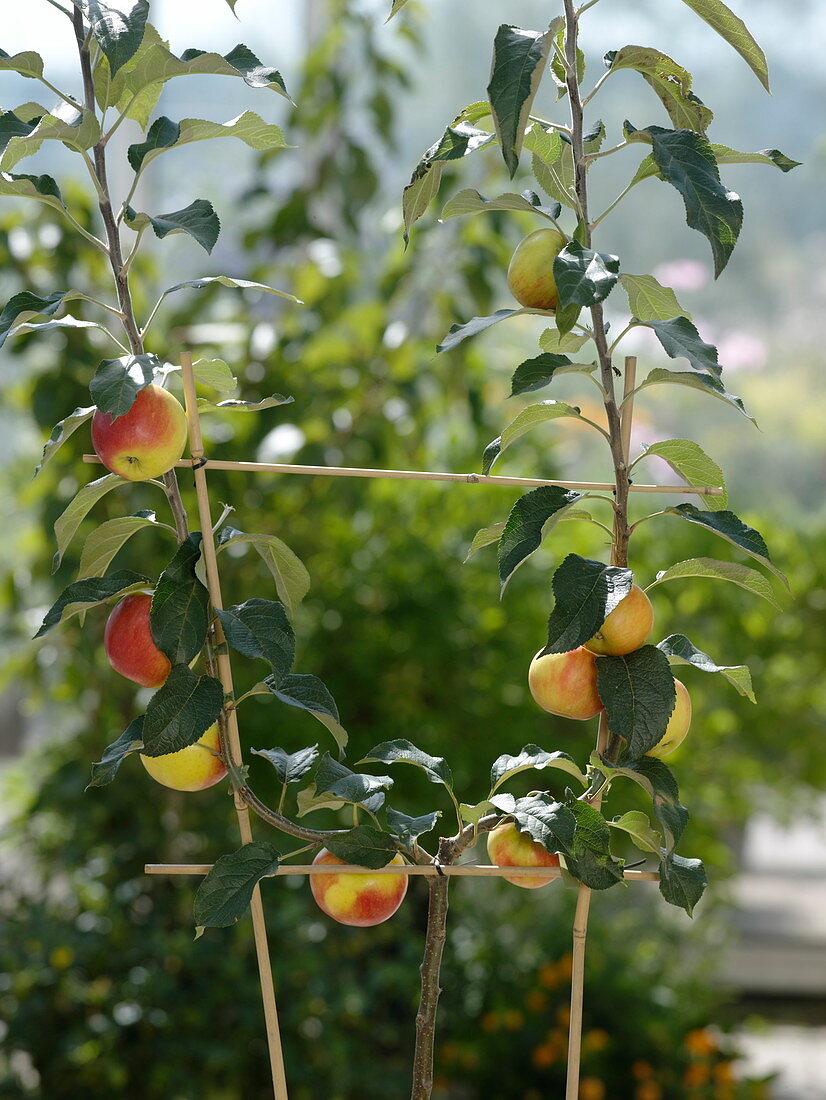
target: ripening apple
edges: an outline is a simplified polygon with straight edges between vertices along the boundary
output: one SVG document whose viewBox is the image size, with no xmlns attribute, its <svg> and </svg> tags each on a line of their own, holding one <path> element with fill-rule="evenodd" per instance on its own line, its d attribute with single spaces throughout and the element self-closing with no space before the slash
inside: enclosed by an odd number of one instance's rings
<svg viewBox="0 0 826 1100">
<path fill-rule="evenodd" d="M 643 590 L 634 584 L 628 593 L 609 614 L 596 634 L 584 646 L 595 654 L 609 656 L 621 656 L 632 652 L 640 648 L 648 638 L 653 627 L 654 617 L 651 602 Z"/>
<path fill-rule="evenodd" d="M 557 255 L 568 243 L 566 238 L 554 228 L 549 227 L 537 230 L 527 235 L 517 246 L 512 255 L 507 274 L 508 286 L 515 299 L 524 307 L 546 310 L 555 310 L 558 302 L 558 291 L 553 270 L 554 261 Z"/>
<path fill-rule="evenodd" d="M 645 755 L 661 758 L 671 753 L 682 743 L 689 731 L 692 715 L 692 706 L 689 692 L 683 683 L 675 677 L 676 702 L 664 734 L 661 740 Z"/>
<path fill-rule="evenodd" d="M 487 849 L 491 862 L 497 866 L 530 867 L 560 867 L 560 861 L 557 854 L 548 852 L 542 845 L 535 841 L 527 834 L 520 831 L 514 822 L 504 822 L 491 831 L 487 838 Z M 506 881 L 526 889 L 536 889 L 554 881 L 554 877 L 503 876 Z"/>
<path fill-rule="evenodd" d="M 173 790 L 191 792 L 202 790 L 212 786 L 221 781 L 227 774 L 227 768 L 219 754 L 220 746 L 219 729 L 217 723 L 209 727 L 196 743 L 175 752 L 158 756 L 139 755 L 148 773 L 159 783 Z"/>
<path fill-rule="evenodd" d="M 390 918 L 398 909 L 407 891 L 408 875 L 375 874 L 366 869 L 363 874 L 341 874 L 330 873 L 310 875 L 310 884 L 313 897 L 320 908 L 329 916 L 340 923 L 356 927 L 371 927 L 379 924 Z M 347 866 L 346 862 L 340 859 L 326 849 L 320 849 L 312 864 L 336 865 Z M 390 864 L 403 865 L 402 855 L 397 853 Z"/>
<path fill-rule="evenodd" d="M 144 687 L 157 689 L 165 682 L 171 669 L 171 662 L 157 647 L 152 636 L 150 626 L 150 612 L 152 597 L 149 593 L 135 593 L 125 597 L 114 607 L 107 621 L 104 634 L 104 648 L 110 664 L 120 674 Z"/>
<path fill-rule="evenodd" d="M 583 646 L 569 652 L 558 654 L 537 654 L 531 663 L 528 676 L 529 688 L 536 703 L 545 710 L 553 714 L 572 719 L 585 720 L 593 718 L 604 709 L 597 691 L 596 659 L 592 653 Z"/>
<path fill-rule="evenodd" d="M 92 440 L 95 451 L 105 466 L 111 471 L 130 481 L 138 481 L 156 478 L 169 471 L 182 456 L 187 438 L 187 428 L 185 412 L 179 401 L 172 394 L 158 386 L 150 385 L 138 392 L 133 404 L 126 413 L 116 418 L 97 410 L 92 419 Z"/>
</svg>

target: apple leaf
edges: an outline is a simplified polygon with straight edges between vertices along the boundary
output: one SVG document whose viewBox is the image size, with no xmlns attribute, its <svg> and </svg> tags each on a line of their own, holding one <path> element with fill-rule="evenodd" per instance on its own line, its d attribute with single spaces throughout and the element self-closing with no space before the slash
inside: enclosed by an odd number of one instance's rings
<svg viewBox="0 0 826 1100">
<path fill-rule="evenodd" d="M 194 903 L 194 917 L 196 924 L 196 938 L 201 935 L 206 927 L 228 927 L 236 923 L 249 906 L 256 886 L 264 878 L 274 875 L 278 868 L 280 853 L 269 843 L 252 841 L 234 852 L 220 857 L 199 886 Z"/>
<path fill-rule="evenodd" d="M 196 199 L 186 207 L 180 210 L 154 216 L 144 213 L 138 213 L 130 206 L 124 207 L 124 221 L 127 226 L 136 232 L 150 226 L 157 238 L 162 239 L 169 235 L 182 232 L 189 235 L 210 254 L 216 244 L 220 231 L 221 223 L 211 203 L 204 199 Z"/>
<path fill-rule="evenodd" d="M 108 61 L 110 71 L 113 75 L 134 56 L 142 41 L 149 12 L 149 0 L 118 0 L 114 3 L 106 3 L 102 0 L 85 0 L 84 11 L 92 32 Z"/>
<path fill-rule="evenodd" d="M 151 582 L 147 576 L 128 570 L 119 570 L 103 578 L 88 578 L 73 582 L 65 588 L 47 613 L 35 637 L 39 639 L 59 623 L 92 607 L 146 588 Z"/>
<path fill-rule="evenodd" d="M 514 571 L 540 546 L 550 521 L 557 521 L 560 517 L 560 513 L 582 499 L 583 494 L 556 486 L 541 486 L 527 493 L 517 501 L 510 513 L 500 537 L 498 551 L 498 566 L 500 582 L 500 593 L 504 592 L 506 586 Z"/>
<path fill-rule="evenodd" d="M 702 861 L 698 859 L 689 859 L 670 852 L 660 861 L 660 874 L 659 889 L 664 899 L 669 903 L 683 909 L 691 917 L 697 903 L 701 898 L 708 884 L 707 876 Z"/>
<path fill-rule="evenodd" d="M 608 826 L 623 832 L 630 836 L 634 843 L 640 850 L 650 852 L 659 855 L 662 843 L 662 837 L 652 828 L 648 815 L 640 811 L 629 811 L 619 817 L 607 822 Z"/>
<path fill-rule="evenodd" d="M 465 564 L 479 550 L 489 545 L 498 543 L 505 526 L 505 522 L 500 522 L 479 530 L 474 537 L 464 560 Z"/>
<path fill-rule="evenodd" d="M 777 149 L 768 149 L 751 152 L 741 152 L 724 145 L 712 143 L 712 149 L 718 164 L 762 164 L 773 166 L 786 173 L 801 165 L 801 162 L 794 161 Z"/>
<path fill-rule="evenodd" d="M 248 658 L 264 660 L 271 666 L 274 681 L 281 682 L 290 671 L 295 657 L 295 636 L 284 607 L 280 602 L 256 598 L 252 598 L 239 605 L 222 610 L 216 608 L 216 613 L 222 624 L 227 641 L 233 648 Z"/>
<path fill-rule="evenodd" d="M 500 455 L 515 441 L 537 426 L 562 417 L 580 418 L 580 409 L 560 401 L 547 400 L 525 407 L 504 430 L 501 436 L 491 442 L 487 447 L 483 455 L 483 473 L 487 475 Z"/>
<path fill-rule="evenodd" d="M 665 581 L 690 577 L 729 581 L 748 591 L 765 599 L 779 611 L 783 609 L 776 597 L 771 585 L 765 576 L 757 571 L 741 564 L 709 558 L 695 558 L 680 562 L 657 573 L 655 580 L 648 587 L 646 591 Z"/>
<path fill-rule="evenodd" d="M 144 755 L 155 757 L 179 751 L 197 742 L 210 727 L 217 722 L 222 708 L 224 696 L 221 682 L 210 676 L 199 676 L 185 664 L 174 664 L 166 681 L 151 698 L 146 711 L 143 731 Z"/>
<path fill-rule="evenodd" d="M 165 151 L 198 141 L 229 137 L 239 139 L 256 151 L 263 152 L 278 148 L 287 148 L 283 133 L 277 125 L 265 123 L 259 115 L 252 111 L 247 111 L 224 124 L 193 118 L 186 118 L 177 123 L 165 116 L 161 116 L 153 122 L 143 142 L 130 145 L 127 151 L 128 161 L 135 172 L 140 172 Z"/>
<path fill-rule="evenodd" d="M 92 398 L 100 412 L 109 414 L 114 420 L 130 410 L 138 393 L 152 383 L 155 371 L 161 369 L 161 363 L 154 354 L 140 354 L 138 355 L 127 355 L 114 359 L 102 361 L 95 373 L 89 387 Z"/>
<path fill-rule="evenodd" d="M 663 321 L 649 321 L 644 324 L 653 330 L 663 348 L 670 358 L 685 357 L 696 370 L 710 373 L 719 377 L 722 370 L 718 360 L 718 352 L 716 347 L 703 341 L 693 323 L 685 317 L 674 317 Z"/>
<path fill-rule="evenodd" d="M 42 77 L 44 72 L 44 63 L 42 57 L 34 51 L 25 51 L 10 55 L 0 48 L 0 72 L 5 71 L 15 72 L 26 78 L 35 79 Z"/>
<path fill-rule="evenodd" d="M 310 588 L 310 576 L 305 566 L 289 547 L 275 536 L 258 533 L 248 534 L 229 526 L 225 526 L 220 532 L 217 542 L 218 553 L 229 547 L 250 544 L 259 555 L 274 578 L 278 595 L 289 611 L 293 615 Z"/>
<path fill-rule="evenodd" d="M 129 539 L 140 530 L 149 527 L 159 528 L 174 534 L 171 528 L 157 522 L 155 513 L 150 511 L 142 511 L 132 515 L 119 517 L 106 521 L 90 533 L 84 542 L 77 576 L 78 580 L 93 577 L 102 577 L 118 552 Z"/>
<path fill-rule="evenodd" d="M 338 709 L 334 699 L 324 683 L 314 675 L 293 673 L 280 678 L 273 676 L 267 678 L 262 682 L 266 690 L 287 705 L 304 710 L 311 714 L 327 728 L 333 736 L 342 755 L 348 739 L 348 734 L 341 724 Z"/>
<path fill-rule="evenodd" d="M 171 294 L 183 289 L 192 289 L 199 290 L 215 285 L 272 294 L 300 305 L 299 299 L 294 296 L 263 284 L 246 280 L 233 278 L 228 276 L 212 276 L 199 279 L 186 281 L 175 285 L 164 290 L 160 297 L 160 302 Z"/>
<path fill-rule="evenodd" d="M 606 299 L 617 283 L 620 265 L 619 257 L 596 252 L 573 240 L 555 256 L 553 267 L 554 276 L 559 293 L 559 305 L 563 308 L 571 306 L 589 307 L 598 304 Z"/>
<path fill-rule="evenodd" d="M 516 172 L 530 111 L 541 81 L 559 20 L 555 19 L 545 34 L 503 24 L 498 28 L 494 41 L 491 73 L 487 91 L 496 133 L 500 143 L 504 160 L 512 179 Z"/>
<path fill-rule="evenodd" d="M 623 864 L 612 856 L 610 850 L 610 830 L 604 817 L 596 808 L 584 801 L 574 801 L 567 804 L 577 823 L 570 852 L 565 854 L 566 863 L 570 872 L 585 885 L 596 890 L 608 889 L 623 880 Z"/>
<path fill-rule="evenodd" d="M 519 798 L 503 793 L 495 794 L 489 801 L 504 814 L 513 818 L 519 829 L 550 852 L 562 851 L 567 854 L 572 850 L 577 823 L 570 807 L 553 799 L 550 795 L 539 792 Z"/>
<path fill-rule="evenodd" d="M 29 105 L 36 109 L 36 113 L 30 115 L 25 109 L 19 108 L 15 111 L 8 111 L 0 110 L 0 154 L 5 149 L 9 141 L 14 137 L 27 137 L 36 127 L 42 116 L 49 113 L 38 105 Z M 2 62 L 0 62 L 0 71 L 2 71 Z"/>
<path fill-rule="evenodd" d="M 664 106 L 674 127 L 705 133 L 713 119 L 713 114 L 692 91 L 692 75 L 667 55 L 654 48 L 632 45 L 606 54 L 604 59 L 606 67 L 611 70 L 630 69 L 639 72 L 653 89 Z"/>
<path fill-rule="evenodd" d="M 768 92 L 769 90 L 768 67 L 764 53 L 741 19 L 732 12 L 722 0 L 682 0 L 690 8 L 738 52 L 744 59 Z"/>
<path fill-rule="evenodd" d="M 70 544 L 80 524 L 92 508 L 103 496 L 116 487 L 127 483 L 116 474 L 107 474 L 81 488 L 55 523 L 54 530 L 57 547 L 52 564 L 52 573 L 56 572 L 62 560 L 63 555 Z"/>
<path fill-rule="evenodd" d="M 765 566 L 789 588 L 789 582 L 781 571 L 774 565 L 765 542 L 759 532 L 747 525 L 731 511 L 704 511 L 691 504 L 687 503 L 664 509 L 667 514 L 674 515 L 701 526 L 719 536 L 742 550 Z"/>
<path fill-rule="evenodd" d="M 0 314 L 0 347 L 2 347 L 10 332 L 15 325 L 21 323 L 38 316 L 52 316 L 71 295 L 71 291 L 59 291 L 42 297 L 30 291 L 22 291 L 10 298 Z"/>
<path fill-rule="evenodd" d="M 517 367 L 511 379 L 511 397 L 538 390 L 549 384 L 556 376 L 568 373 L 591 373 L 596 367 L 596 363 L 587 364 L 573 363 L 568 356 L 550 353 L 543 353 L 538 356 L 526 360 Z"/>
<path fill-rule="evenodd" d="M 50 114 L 44 115 L 30 134 L 15 136 L 10 138 L 0 160 L 0 169 L 4 173 L 9 173 L 22 160 L 38 152 L 44 141 L 59 141 L 74 151 L 84 153 L 99 141 L 101 136 L 100 125 L 94 113 L 88 110 L 74 111 L 70 109 L 70 119 Z"/>
<path fill-rule="evenodd" d="M 436 349 L 437 354 L 454 349 L 461 342 L 512 316 L 527 313 L 528 310 L 518 308 L 514 309 L 507 308 L 498 310 L 490 316 L 476 317 L 467 322 L 453 324 L 446 335 Z"/>
<path fill-rule="evenodd" d="M 328 840 L 325 845 L 331 853 L 349 864 L 370 869 L 380 869 L 390 864 L 398 850 L 393 837 L 371 825 L 359 825 L 348 831 Z"/>
<path fill-rule="evenodd" d="M 386 21 L 387 22 L 400 12 L 405 5 L 407 4 L 408 0 L 392 0 L 391 9 Z"/>
<path fill-rule="evenodd" d="M 633 581 L 632 573 L 629 569 L 606 565 L 601 562 L 583 558 L 575 554 L 569 554 L 555 571 L 552 582 L 555 603 L 548 621 L 548 641 L 542 653 L 547 654 L 568 652 L 577 648 L 593 637 L 619 602 L 630 592 Z"/>
<path fill-rule="evenodd" d="M 441 815 L 440 811 L 435 811 L 419 816 L 413 817 L 395 810 L 389 805 L 386 809 L 387 822 L 391 831 L 403 845 L 411 846 L 415 844 L 419 836 L 432 831 Z"/>
<path fill-rule="evenodd" d="M 124 732 L 104 750 L 101 760 L 92 765 L 91 778 L 86 789 L 108 785 L 114 778 L 121 764 L 127 755 L 143 749 L 143 733 L 144 715 L 133 720 Z"/>
<path fill-rule="evenodd" d="M 621 775 L 634 781 L 646 791 L 651 798 L 655 815 L 663 829 L 667 840 L 667 852 L 672 851 L 684 832 L 689 819 L 688 810 L 679 802 L 679 789 L 673 774 L 665 762 L 653 757 L 645 756 L 613 769 L 604 765 L 595 753 L 591 762 L 610 778 Z"/>
<path fill-rule="evenodd" d="M 533 191 L 527 190 L 518 195 L 513 193 L 505 193 L 492 200 L 486 199 L 476 189 L 464 189 L 451 198 L 443 208 L 441 214 L 441 220 L 445 221 L 453 218 L 490 211 L 519 211 L 539 214 L 553 221 L 561 215 L 561 205 L 555 202 L 549 207 L 543 206 L 542 201 Z"/>
<path fill-rule="evenodd" d="M 356 773 L 340 762 L 333 759 L 329 753 L 325 753 L 321 758 L 314 777 L 315 795 L 329 795 L 336 801 L 363 806 L 375 814 L 384 803 L 386 793 L 394 786 L 392 777 Z"/>
<path fill-rule="evenodd" d="M 691 316 L 679 302 L 673 289 L 663 286 L 652 275 L 642 275 L 620 274 L 619 281 L 628 298 L 629 309 L 633 317 L 644 323 L 655 321 L 667 321 L 680 316 L 691 320 Z"/>
<path fill-rule="evenodd" d="M 644 381 L 637 387 L 638 391 L 650 386 L 665 383 L 683 385 L 711 395 L 723 401 L 737 409 L 756 426 L 756 421 L 746 409 L 740 398 L 727 392 L 720 380 L 715 374 L 703 372 L 677 372 L 662 368 L 656 368 L 649 372 Z"/>
<path fill-rule="evenodd" d="M 391 740 L 375 746 L 358 764 L 373 763 L 391 764 L 402 763 L 412 765 L 422 769 L 430 782 L 443 785 L 452 791 L 453 787 L 452 772 L 443 757 L 433 757 L 419 749 L 409 741 L 404 739 Z"/>
<path fill-rule="evenodd" d="M 251 750 L 254 755 L 258 755 L 264 758 L 274 767 L 281 782 L 287 784 L 298 782 L 309 772 L 319 757 L 318 744 L 290 753 L 279 747 L 269 749 Z"/>
<path fill-rule="evenodd" d="M 671 664 L 687 664 L 708 673 L 719 673 L 735 687 L 738 693 L 748 698 L 752 703 L 756 703 L 750 672 L 747 666 L 719 666 L 706 654 L 694 646 L 684 634 L 672 634 L 656 645 L 666 656 Z"/>
<path fill-rule="evenodd" d="M 36 468 L 35 475 L 39 474 L 44 467 L 51 459 L 56 452 L 79 427 L 91 419 L 95 411 L 95 406 L 77 408 L 69 415 L 55 425 L 49 438 L 44 447 L 40 463 Z"/>
<path fill-rule="evenodd" d="M 294 402 L 294 397 L 279 394 L 275 394 L 257 401 L 248 401 L 236 399 L 228 399 L 217 402 L 213 402 L 203 398 L 198 398 L 198 411 L 209 411 L 256 412 Z"/>
<path fill-rule="evenodd" d="M 150 627 L 154 642 L 174 665 L 178 663 L 188 664 L 199 654 L 204 644 L 211 615 L 209 592 L 196 575 L 196 567 L 200 561 L 202 536 L 200 532 L 192 532 L 180 546 L 160 576 L 154 591 L 150 613 Z"/>
<path fill-rule="evenodd" d="M 562 333 L 556 328 L 549 328 L 544 330 L 539 339 L 540 350 L 549 354 L 570 354 L 577 353 L 590 338 L 587 334 Z"/>
<path fill-rule="evenodd" d="M 515 756 L 505 754 L 499 757 L 492 765 L 490 778 L 491 784 L 489 799 L 502 784 L 514 776 L 528 770 L 543 770 L 547 768 L 559 769 L 576 779 L 583 787 L 587 787 L 587 780 L 571 757 L 563 752 L 548 752 L 532 744 L 528 744 Z"/>
<path fill-rule="evenodd" d="M 685 480 L 689 485 L 699 487 L 717 487 L 722 489 L 721 496 L 709 496 L 705 498 L 711 511 L 724 510 L 727 504 L 727 494 L 723 472 L 719 466 L 694 441 L 685 439 L 673 439 L 658 442 L 645 448 L 644 453 L 632 465 L 631 469 L 644 458 L 657 457 L 666 462 L 677 475 Z"/>
<path fill-rule="evenodd" d="M 675 706 L 676 696 L 673 677 L 668 660 L 664 653 L 652 645 L 644 645 L 640 649 L 623 656 L 600 657 L 596 662 L 597 691 L 605 707 L 608 727 L 614 735 L 623 737 L 628 744 L 625 751 L 628 759 L 635 760 L 650 750 L 662 739 Z"/>
</svg>

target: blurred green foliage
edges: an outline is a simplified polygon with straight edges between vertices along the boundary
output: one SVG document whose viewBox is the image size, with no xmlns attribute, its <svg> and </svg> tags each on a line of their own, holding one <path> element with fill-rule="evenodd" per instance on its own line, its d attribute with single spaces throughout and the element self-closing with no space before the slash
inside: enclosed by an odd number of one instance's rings
<svg viewBox="0 0 826 1100">
<path fill-rule="evenodd" d="M 86 386 L 103 350 L 81 331 L 6 348 L 2 456 L 9 476 L 2 500 L 8 520 L 1 549 L 4 681 L 34 732 L 32 747 L 3 777 L 8 816 L 0 870 L 0 1091 L 7 1097 L 226 1100 L 266 1094 L 269 1078 L 249 924 L 192 940 L 192 880 L 145 877 L 145 861 L 208 861 L 238 845 L 234 812 L 222 788 L 187 797 L 158 789 L 132 758 L 112 786 L 84 794 L 90 764 L 137 712 L 136 693 L 110 670 L 102 653 L 103 614 L 72 623 L 37 649 L 29 641 L 41 612 L 76 570 L 82 538 L 76 539 L 56 578 L 48 576 L 52 523 L 90 471 L 78 458 L 89 445 L 82 429 L 34 484 L 28 479 L 38 447 L 56 421 L 87 400 Z M 161 315 L 150 347 L 172 361 L 185 343 L 228 358 L 248 399 L 277 390 L 295 395 L 295 405 L 259 416 L 216 416 L 205 425 L 211 457 L 295 456 L 297 462 L 404 468 L 476 469 L 482 447 L 501 428 L 509 360 L 492 356 L 483 338 L 434 361 L 433 346 L 454 319 L 495 309 L 514 231 L 501 215 L 441 227 L 428 218 L 405 255 L 395 210 L 380 192 L 377 160 L 393 155 L 393 99 L 406 80 L 403 63 L 377 51 L 368 20 L 347 0 L 330 0 L 330 27 L 309 52 L 288 138 L 302 149 L 262 164 L 238 202 L 245 228 L 241 274 L 295 291 L 307 304 L 297 310 L 210 291 L 179 300 Z M 491 550 L 461 564 L 475 529 L 504 518 L 518 494 L 503 489 L 288 477 L 251 479 L 211 474 L 212 499 L 233 504 L 235 526 L 281 535 L 308 564 L 314 585 L 297 619 L 300 668 L 324 677 L 339 702 L 355 761 L 380 741 L 402 736 L 449 759 L 465 802 L 484 797 L 490 761 L 531 741 L 587 759 L 593 730 L 542 715 L 529 703 L 525 670 L 542 637 L 549 604 L 548 567 L 563 547 L 596 557 L 605 549 L 597 529 L 566 523 L 520 572 L 500 605 Z M 824 708 L 822 614 L 826 601 L 825 535 L 775 530 L 753 515 L 801 598 L 781 617 L 737 589 L 704 582 L 664 585 L 653 593 L 660 635 L 680 629 L 722 663 L 750 663 L 761 701 L 757 709 L 711 677 L 684 670 L 695 704 L 695 733 L 673 762 L 694 817 L 685 849 L 702 856 L 718 883 L 732 866 L 729 848 L 758 799 L 793 814 L 826 779 L 818 719 Z M 426 897 L 417 882 L 395 921 L 366 933 L 331 925 L 315 910 L 305 882 L 282 880 L 264 885 L 291 1091 L 297 1100 L 372 1100 L 406 1093 Z M 597 898 L 589 955 L 585 1064 L 592 1100 L 759 1099 L 761 1086 L 727 1086 L 727 1058 L 698 1039 L 720 1005 L 707 980 L 720 927 L 713 899 L 700 909 L 700 930 L 664 912 L 655 891 L 620 897 Z M 560 886 L 531 895 L 504 884 L 456 887 L 444 982 L 440 1095 L 457 1099 L 507 1095 L 530 1100 L 560 1086 L 571 898 Z M 105 272 L 46 215 L 0 210 L 2 291 L 98 284 Z M 299 748 L 324 732 L 307 717 L 256 698 L 242 705 L 245 746 Z M 643 525 L 633 544 L 634 564 L 645 579 L 674 560 L 720 550 L 699 533 L 662 520 Z M 271 581 L 254 552 L 241 553 L 223 562 L 226 600 L 271 594 Z M 164 504 L 152 486 L 132 486 L 107 496 L 81 531 L 125 511 Z M 439 793 L 420 776 L 401 770 L 392 802 L 403 811 L 436 808 Z M 518 472 L 554 475 L 562 435 L 520 444 Z M 118 556 L 120 566 L 159 571 L 169 549 L 143 532 Z M 160 285 L 160 258 L 136 264 L 139 305 Z M 265 761 L 251 757 L 252 785 L 270 799 L 277 795 Z M 240 691 L 254 683 L 256 670 L 235 664 Z M 619 791 L 615 813 L 636 804 L 635 790 Z"/>
</svg>

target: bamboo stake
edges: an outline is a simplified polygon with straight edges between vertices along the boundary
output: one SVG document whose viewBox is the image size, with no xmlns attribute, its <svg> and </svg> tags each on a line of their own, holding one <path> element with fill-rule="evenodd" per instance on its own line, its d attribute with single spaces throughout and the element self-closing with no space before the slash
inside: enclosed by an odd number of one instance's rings
<svg viewBox="0 0 826 1100">
<path fill-rule="evenodd" d="M 209 459 L 203 465 L 211 470 L 262 473 L 294 474 L 310 476 L 341 477 L 427 481 L 523 487 L 555 486 L 587 492 L 612 492 L 615 486 L 611 483 L 527 478 L 477 474 L 429 471 L 410 471 L 266 463 L 243 461 Z M 640 493 L 683 494 L 707 496 L 721 496 L 723 488 L 708 486 L 632 484 L 629 491 Z M 96 454 L 83 454 L 83 461 L 88 464 L 102 464 Z M 175 466 L 183 468 L 192 468 L 192 459 L 181 459 Z"/>
<path fill-rule="evenodd" d="M 623 402 L 621 408 L 621 436 L 626 465 L 630 464 L 631 431 L 634 405 L 634 392 L 636 376 L 637 358 L 629 355 L 625 360 L 624 387 Z M 723 490 L 718 490 L 720 496 Z"/>
<path fill-rule="evenodd" d="M 561 878 L 564 872 L 560 868 L 540 867 L 521 867 L 466 864 L 442 865 L 438 868 L 434 865 L 394 865 L 372 870 L 353 865 L 336 865 L 326 864 L 292 865 L 286 864 L 278 867 L 272 874 L 264 877 L 309 876 L 329 874 L 350 874 L 432 876 L 439 874 L 462 877 L 503 877 L 507 876 Z M 213 864 L 147 864 L 144 868 L 145 873 L 159 875 L 206 875 L 212 868 Z M 624 876 L 628 881 L 657 882 L 660 876 L 658 872 L 631 869 L 624 872 Z"/>
<path fill-rule="evenodd" d="M 202 536 L 202 550 L 211 601 L 217 610 L 223 607 L 205 468 L 199 461 L 204 454 L 191 354 L 185 351 L 181 356 L 181 363 L 190 449 L 195 485 Z M 275 1100 L 289 1100 L 265 920 L 260 891 L 256 885 L 251 902 L 251 909 Z M 220 621 L 216 619 L 214 629 L 219 674 L 225 697 L 232 699 L 234 692 L 231 666 Z M 226 740 L 222 747 L 232 765 L 241 766 L 242 758 L 236 710 L 231 707 L 224 711 Z M 242 840 L 245 845 L 253 839 L 248 807 L 236 795 L 235 805 Z"/>
</svg>

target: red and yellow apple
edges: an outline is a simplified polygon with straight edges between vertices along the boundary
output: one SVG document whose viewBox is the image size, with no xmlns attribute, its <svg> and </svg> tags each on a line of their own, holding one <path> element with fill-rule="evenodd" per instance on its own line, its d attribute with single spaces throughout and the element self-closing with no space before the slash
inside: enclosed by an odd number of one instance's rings
<svg viewBox="0 0 826 1100">
<path fill-rule="evenodd" d="M 569 652 L 558 654 L 537 654 L 531 663 L 528 676 L 529 688 L 536 703 L 550 713 L 564 717 L 579 720 L 592 719 L 604 709 L 597 692 L 596 659 L 589 650 L 580 647 Z"/>
<path fill-rule="evenodd" d="M 150 612 L 152 597 L 149 593 L 135 593 L 125 597 L 114 607 L 107 621 L 104 634 L 104 648 L 110 664 L 120 674 L 144 687 L 159 688 L 166 680 L 172 667 L 169 659 L 157 647 L 152 636 L 150 626 Z"/>
<path fill-rule="evenodd" d="M 197 742 L 176 752 L 157 756 L 140 755 L 141 760 L 148 773 L 159 783 L 173 790 L 191 792 L 202 790 L 212 786 L 221 781 L 227 774 L 227 769 L 219 754 L 220 746 L 219 729 L 217 723 L 209 727 Z"/>
<path fill-rule="evenodd" d="M 408 875 L 375 874 L 366 869 L 363 873 L 338 874 L 330 873 L 310 875 L 310 884 L 313 897 L 323 912 L 340 923 L 356 927 L 371 927 L 379 924 L 390 918 L 398 909 L 407 891 Z M 321 849 L 313 861 L 314 865 L 332 865 L 347 866 L 346 862 L 338 858 L 326 849 Z M 396 854 L 390 864 L 403 865 L 401 854 Z"/>
<path fill-rule="evenodd" d="M 661 758 L 671 753 L 682 743 L 689 731 L 692 715 L 692 706 L 689 692 L 683 683 L 675 677 L 676 702 L 664 734 L 661 740 L 645 755 Z"/>
<path fill-rule="evenodd" d="M 184 409 L 174 396 L 159 386 L 150 385 L 138 392 L 131 408 L 124 414 L 115 418 L 98 410 L 93 416 L 91 429 L 93 446 L 99 458 L 109 470 L 130 481 L 146 480 L 158 477 L 170 470 L 182 456 L 187 438 L 187 427 Z"/>
<path fill-rule="evenodd" d="M 491 831 L 487 838 L 487 850 L 492 863 L 501 867 L 560 867 L 560 861 L 557 854 L 548 852 L 542 845 L 532 839 L 528 834 L 520 832 L 516 824 L 512 822 L 504 822 Z M 523 876 L 504 876 L 506 881 L 526 889 L 536 889 L 554 881 L 554 878 Z"/>
<path fill-rule="evenodd" d="M 558 291 L 553 269 L 555 257 L 568 243 L 566 238 L 554 228 L 548 227 L 534 231 L 522 239 L 512 254 L 507 274 L 508 286 L 514 297 L 523 307 L 546 310 L 555 310 L 558 303 Z"/>
<path fill-rule="evenodd" d="M 607 656 L 621 656 L 632 652 L 640 648 L 648 638 L 653 627 L 654 617 L 651 602 L 643 590 L 636 585 L 632 585 L 630 591 L 609 614 L 596 634 L 584 644 L 587 649 L 596 654 Z"/>
</svg>

